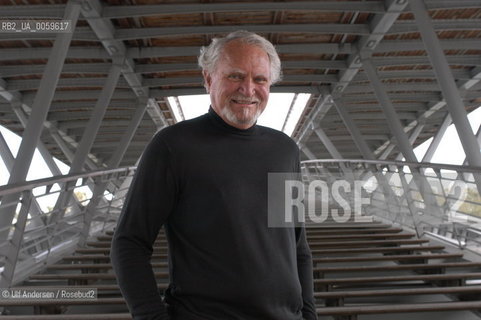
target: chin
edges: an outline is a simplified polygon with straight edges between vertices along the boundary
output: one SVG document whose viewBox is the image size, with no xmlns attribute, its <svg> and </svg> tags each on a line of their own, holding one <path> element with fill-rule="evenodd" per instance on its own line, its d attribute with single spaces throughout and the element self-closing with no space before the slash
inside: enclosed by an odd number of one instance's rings
<svg viewBox="0 0 481 320">
<path fill-rule="evenodd" d="M 261 112 L 257 110 L 254 112 L 250 111 L 250 110 L 246 112 L 234 112 L 229 108 L 224 108 L 222 113 L 223 113 L 226 118 L 232 123 L 233 123 L 244 126 L 251 126 L 255 124 L 257 120 L 258 117 L 260 116 Z"/>
</svg>

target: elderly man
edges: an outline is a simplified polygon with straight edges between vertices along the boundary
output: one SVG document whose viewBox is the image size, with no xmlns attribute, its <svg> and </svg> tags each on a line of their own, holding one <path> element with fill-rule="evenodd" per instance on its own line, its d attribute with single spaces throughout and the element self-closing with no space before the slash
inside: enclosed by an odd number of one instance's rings
<svg viewBox="0 0 481 320">
<path fill-rule="evenodd" d="M 258 35 L 238 30 L 224 38 L 214 39 L 210 46 L 202 49 L 199 61 L 211 102 L 211 107 L 207 114 L 163 129 L 153 139 L 144 152 L 117 227 L 112 246 L 112 260 L 121 290 L 135 319 L 220 320 L 238 319 L 283 320 L 316 319 L 312 283 L 312 260 L 303 228 L 269 228 L 267 213 L 267 176 L 269 172 L 299 172 L 299 159 L 297 146 L 289 137 L 279 131 L 256 125 L 256 120 L 266 107 L 271 85 L 280 79 L 280 60 L 272 44 Z M 169 248 L 170 285 L 165 294 L 165 301 L 161 300 L 150 263 L 153 245 L 161 226 L 165 227 Z"/>
</svg>

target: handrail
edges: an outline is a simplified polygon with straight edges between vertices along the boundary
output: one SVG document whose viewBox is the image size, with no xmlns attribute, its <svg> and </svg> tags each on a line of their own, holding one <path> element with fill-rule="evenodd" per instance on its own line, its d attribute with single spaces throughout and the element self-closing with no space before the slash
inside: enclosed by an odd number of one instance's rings
<svg viewBox="0 0 481 320">
<path fill-rule="evenodd" d="M 418 237 L 433 236 L 455 245 L 462 249 L 468 249 L 481 255 L 481 191 L 477 183 L 476 178 L 481 176 L 481 167 L 433 163 L 416 163 L 400 161 L 371 160 L 359 159 L 321 159 L 303 161 L 301 165 L 304 180 L 308 185 L 315 180 L 320 180 L 328 186 L 328 190 L 334 189 L 336 181 L 343 180 L 347 183 L 353 183 L 358 182 L 365 183 L 370 180 L 370 190 L 365 192 L 369 198 L 369 204 L 362 206 L 362 215 L 370 215 L 392 223 L 401 225 L 416 232 Z M 317 191 L 313 198 L 321 204 L 339 205 L 332 196 L 319 200 L 316 194 L 321 192 Z M 356 203 L 354 192 L 346 194 L 346 199 L 349 204 Z"/>
<path fill-rule="evenodd" d="M 56 176 L 18 183 L 0 186 L 0 196 L 11 194 L 19 193 L 28 190 L 47 185 L 58 183 L 63 183 L 83 178 L 89 178 L 120 172 L 127 171 L 133 171 L 137 169 L 134 165 L 130 167 L 125 167 L 113 169 L 105 170 L 98 170 L 89 172 L 79 173 L 74 173 L 63 175 Z"/>
<path fill-rule="evenodd" d="M 23 280 L 40 269 L 59 260 L 63 255 L 72 253 L 77 246 L 81 246 L 89 237 L 114 227 L 127 193 L 126 190 L 137 167 L 132 166 L 107 170 L 103 169 L 90 172 L 62 175 L 9 185 L 0 186 L 0 201 L 3 207 L 10 206 L 17 208 L 11 225 L 0 226 L 0 231 L 4 236 L 0 241 L 0 287 L 8 287 Z M 65 195 L 66 193 L 80 195 L 80 198 L 74 197 L 59 206 L 55 205 L 56 199 Z M 51 188 L 56 184 L 60 188 Z"/>
<path fill-rule="evenodd" d="M 315 159 L 313 160 L 306 160 L 301 162 L 301 164 L 318 163 L 364 163 L 378 165 L 376 164 L 387 165 L 403 166 L 416 167 L 423 167 L 441 169 L 446 169 L 456 171 L 458 170 L 473 173 L 481 173 L 481 167 L 471 166 L 467 166 L 448 164 L 421 162 L 394 161 L 382 160 L 353 159 Z"/>
</svg>

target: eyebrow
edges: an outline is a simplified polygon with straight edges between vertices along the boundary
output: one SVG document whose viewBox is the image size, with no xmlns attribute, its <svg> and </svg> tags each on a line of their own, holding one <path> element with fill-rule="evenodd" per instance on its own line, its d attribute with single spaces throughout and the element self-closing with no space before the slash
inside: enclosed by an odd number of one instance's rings
<svg viewBox="0 0 481 320">
<path fill-rule="evenodd" d="M 238 73 L 244 75 L 247 73 L 245 71 L 237 68 L 234 68 L 227 73 L 229 74 Z M 257 78 L 262 77 L 266 79 L 269 79 L 269 75 L 268 75 L 261 73 L 259 74 L 254 74 L 254 76 L 252 77 Z"/>
</svg>

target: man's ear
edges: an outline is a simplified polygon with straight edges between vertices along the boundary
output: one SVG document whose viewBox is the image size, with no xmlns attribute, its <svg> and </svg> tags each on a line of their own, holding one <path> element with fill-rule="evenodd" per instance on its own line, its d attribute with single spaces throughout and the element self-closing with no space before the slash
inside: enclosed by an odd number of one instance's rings
<svg viewBox="0 0 481 320">
<path fill-rule="evenodd" d="M 205 70 L 203 70 L 204 85 L 204 86 L 206 90 L 208 94 L 210 88 L 212 79 L 210 74 Z"/>
</svg>

